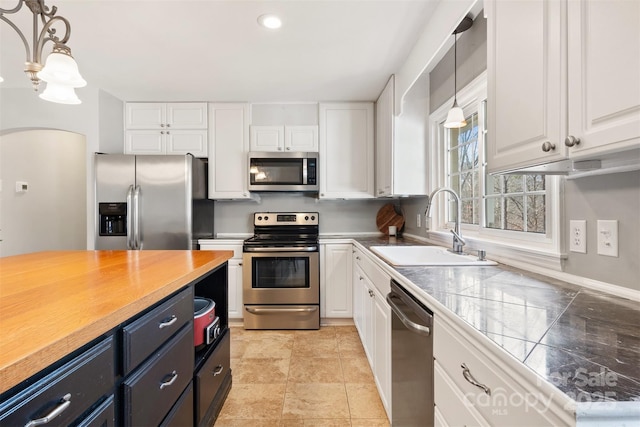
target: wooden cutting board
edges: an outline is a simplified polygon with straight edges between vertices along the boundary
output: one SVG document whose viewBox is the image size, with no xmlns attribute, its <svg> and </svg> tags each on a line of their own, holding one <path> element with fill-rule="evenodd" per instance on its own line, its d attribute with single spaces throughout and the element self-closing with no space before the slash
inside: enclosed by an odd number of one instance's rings
<svg viewBox="0 0 640 427">
<path fill-rule="evenodd" d="M 383 206 L 378 212 L 376 218 L 376 223 L 377 227 L 380 231 L 386 235 L 388 235 L 388 226 L 397 226 L 397 233 L 399 233 L 404 225 L 405 221 L 402 213 L 399 213 L 394 204 L 390 203 Z"/>
</svg>

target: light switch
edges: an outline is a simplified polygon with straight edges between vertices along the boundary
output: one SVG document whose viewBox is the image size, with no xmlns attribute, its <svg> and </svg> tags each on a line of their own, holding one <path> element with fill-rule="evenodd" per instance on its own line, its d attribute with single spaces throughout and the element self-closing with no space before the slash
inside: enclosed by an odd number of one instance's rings
<svg viewBox="0 0 640 427">
<path fill-rule="evenodd" d="M 618 220 L 597 220 L 597 254 L 614 257 L 618 257 Z"/>
</svg>

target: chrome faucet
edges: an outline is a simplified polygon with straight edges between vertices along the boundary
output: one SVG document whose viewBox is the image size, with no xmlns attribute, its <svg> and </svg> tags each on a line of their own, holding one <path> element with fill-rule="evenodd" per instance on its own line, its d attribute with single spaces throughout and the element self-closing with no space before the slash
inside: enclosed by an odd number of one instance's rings
<svg viewBox="0 0 640 427">
<path fill-rule="evenodd" d="M 460 198 L 454 190 L 448 187 L 440 187 L 435 190 L 428 196 L 427 205 L 425 211 L 425 222 L 430 216 L 430 211 L 434 197 L 441 192 L 449 192 L 454 198 L 456 206 L 456 217 L 454 230 L 450 230 L 453 235 L 452 253 L 463 254 L 463 247 L 466 243 L 461 236 L 460 231 L 461 207 Z"/>
</svg>

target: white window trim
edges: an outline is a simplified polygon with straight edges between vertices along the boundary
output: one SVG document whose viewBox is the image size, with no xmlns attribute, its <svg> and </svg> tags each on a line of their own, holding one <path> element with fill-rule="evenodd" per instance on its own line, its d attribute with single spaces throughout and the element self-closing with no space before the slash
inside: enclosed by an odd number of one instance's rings
<svg viewBox="0 0 640 427">
<path fill-rule="evenodd" d="M 532 264 L 546 269 L 562 271 L 562 260 L 568 257 L 563 252 L 560 226 L 562 222 L 561 197 L 563 181 L 559 177 L 547 176 L 546 217 L 546 234 L 527 233 L 505 230 L 488 229 L 481 226 L 461 225 L 462 236 L 467 242 L 464 251 L 485 250 L 489 258 L 506 264 L 529 269 Z M 440 123 L 444 122 L 453 101 L 453 96 L 429 116 L 429 134 L 431 143 L 429 144 L 430 174 L 429 180 L 432 184 L 432 190 L 445 185 L 446 179 L 445 155 L 446 151 L 440 131 Z M 442 203 L 442 199 L 433 204 L 431 221 L 427 220 L 427 232 L 428 240 L 439 245 L 451 246 L 450 224 L 445 224 L 447 203 Z M 457 93 L 458 104 L 466 111 L 471 104 L 482 102 L 487 96 L 487 77 L 485 71 Z M 487 124 L 481 108 L 479 109 L 479 122 Z M 484 224 L 484 205 L 479 220 L 480 224 Z M 480 180 L 481 189 L 485 186 L 485 178 L 481 175 Z M 480 132 L 478 138 L 484 138 L 484 134 Z M 484 152 L 479 159 L 484 162 Z"/>
</svg>

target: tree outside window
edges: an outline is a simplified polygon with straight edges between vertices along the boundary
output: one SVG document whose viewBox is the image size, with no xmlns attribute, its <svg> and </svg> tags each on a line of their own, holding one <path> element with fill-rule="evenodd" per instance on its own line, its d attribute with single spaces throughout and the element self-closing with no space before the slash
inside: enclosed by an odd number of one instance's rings
<svg viewBox="0 0 640 427">
<path fill-rule="evenodd" d="M 495 229 L 545 234 L 546 228 L 546 184 L 544 175 L 487 175 L 484 160 L 484 142 L 487 129 L 478 119 L 479 115 L 477 110 L 466 118 L 468 125 L 459 129 L 447 129 L 442 126 L 447 148 L 447 184 L 460 195 L 462 212 L 461 223 L 480 226 L 484 217 L 483 227 Z M 455 218 L 455 207 L 452 202 L 448 209 L 450 222 Z M 478 108 L 486 109 L 486 102 L 482 102 Z"/>
</svg>

